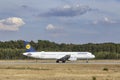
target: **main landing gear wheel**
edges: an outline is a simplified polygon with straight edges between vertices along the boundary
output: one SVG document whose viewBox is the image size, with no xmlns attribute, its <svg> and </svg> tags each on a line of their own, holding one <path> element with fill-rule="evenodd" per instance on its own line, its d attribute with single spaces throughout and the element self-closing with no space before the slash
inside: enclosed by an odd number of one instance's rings
<svg viewBox="0 0 120 80">
<path fill-rule="evenodd" d="M 67 61 L 62 61 L 62 63 L 65 63 Z"/>
<path fill-rule="evenodd" d="M 57 60 L 56 63 L 59 63 L 59 60 Z"/>
</svg>

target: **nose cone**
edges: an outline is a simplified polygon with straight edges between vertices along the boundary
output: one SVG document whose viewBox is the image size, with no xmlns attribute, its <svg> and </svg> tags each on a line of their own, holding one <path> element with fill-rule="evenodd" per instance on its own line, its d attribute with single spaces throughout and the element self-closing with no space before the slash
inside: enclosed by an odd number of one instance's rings
<svg viewBox="0 0 120 80">
<path fill-rule="evenodd" d="M 95 55 L 92 55 L 93 58 L 95 58 Z"/>
<path fill-rule="evenodd" d="M 28 56 L 32 56 L 32 53 L 23 53 L 23 55 Z"/>
<path fill-rule="evenodd" d="M 22 54 L 26 56 L 27 54 L 28 53 L 24 53 Z"/>
</svg>

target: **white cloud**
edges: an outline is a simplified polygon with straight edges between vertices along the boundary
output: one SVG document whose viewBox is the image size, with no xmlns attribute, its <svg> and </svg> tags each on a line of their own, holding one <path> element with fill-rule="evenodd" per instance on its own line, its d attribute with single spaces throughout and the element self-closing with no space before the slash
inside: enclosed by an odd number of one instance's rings
<svg viewBox="0 0 120 80">
<path fill-rule="evenodd" d="M 118 22 L 107 17 L 105 17 L 99 20 L 96 20 L 92 22 L 94 25 L 101 24 L 114 24 Z"/>
<path fill-rule="evenodd" d="M 54 37 L 66 36 L 65 30 L 61 27 L 55 26 L 52 24 L 48 24 L 46 27 L 47 32 L 49 36 Z"/>
<path fill-rule="evenodd" d="M 55 30 L 57 28 L 51 24 L 48 24 L 46 28 L 46 30 L 51 31 L 51 30 Z"/>
<path fill-rule="evenodd" d="M 11 31 L 18 31 L 21 26 L 25 24 L 25 23 L 21 18 L 15 17 L 11 17 L 9 18 L 0 20 L 0 30 Z"/>
<path fill-rule="evenodd" d="M 116 21 L 109 19 L 111 18 L 106 17 L 105 16 L 103 21 L 107 23 L 118 23 Z"/>
<path fill-rule="evenodd" d="M 66 9 L 71 8 L 71 6 L 69 5 L 64 5 L 63 8 Z"/>
</svg>

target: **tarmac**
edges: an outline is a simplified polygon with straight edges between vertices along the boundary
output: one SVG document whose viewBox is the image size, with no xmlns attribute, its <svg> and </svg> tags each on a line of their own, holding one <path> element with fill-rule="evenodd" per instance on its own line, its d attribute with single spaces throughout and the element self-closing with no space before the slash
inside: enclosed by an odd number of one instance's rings
<svg viewBox="0 0 120 80">
<path fill-rule="evenodd" d="M 18 65 L 29 64 L 120 64 L 120 62 L 87 62 L 89 63 L 85 62 L 70 62 L 62 63 L 48 62 L 23 62 L 25 61 L 21 62 L 15 62 L 3 61 L 5 62 L 0 62 L 0 65 L 9 65 L 7 64 L 13 65 L 20 64 Z"/>
</svg>

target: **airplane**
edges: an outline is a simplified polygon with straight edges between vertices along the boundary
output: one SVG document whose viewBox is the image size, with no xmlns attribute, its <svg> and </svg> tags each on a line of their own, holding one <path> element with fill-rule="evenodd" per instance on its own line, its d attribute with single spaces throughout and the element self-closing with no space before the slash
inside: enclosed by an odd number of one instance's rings
<svg viewBox="0 0 120 80">
<path fill-rule="evenodd" d="M 67 61 L 75 61 L 79 59 L 86 59 L 87 61 L 85 62 L 88 62 L 88 59 L 92 59 L 95 58 L 95 55 L 91 54 L 93 53 L 87 52 L 46 52 L 44 51 L 38 52 L 29 44 L 30 43 L 25 41 L 24 43 L 26 50 L 26 52 L 22 54 L 25 56 L 32 57 L 33 58 L 48 59 L 56 59 L 56 63 L 59 63 L 61 61 L 63 63 L 65 63 Z"/>
</svg>

